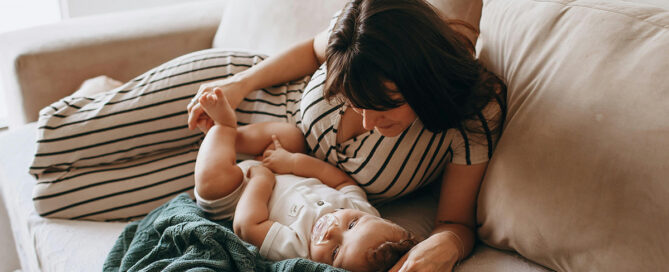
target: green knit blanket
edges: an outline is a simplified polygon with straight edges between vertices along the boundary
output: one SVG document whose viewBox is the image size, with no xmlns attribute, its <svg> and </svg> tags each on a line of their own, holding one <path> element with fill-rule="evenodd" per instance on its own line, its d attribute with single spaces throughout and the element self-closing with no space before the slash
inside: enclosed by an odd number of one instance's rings
<svg viewBox="0 0 669 272">
<path fill-rule="evenodd" d="M 297 258 L 274 262 L 267 260 L 260 255 L 256 247 L 243 241 L 233 233 L 231 226 L 231 221 L 210 221 L 185 192 L 148 214 L 144 219 L 129 223 L 119 237 L 106 259 L 103 267 L 103 271 L 344 271 L 325 264 L 318 263 L 305 259 Z"/>
</svg>

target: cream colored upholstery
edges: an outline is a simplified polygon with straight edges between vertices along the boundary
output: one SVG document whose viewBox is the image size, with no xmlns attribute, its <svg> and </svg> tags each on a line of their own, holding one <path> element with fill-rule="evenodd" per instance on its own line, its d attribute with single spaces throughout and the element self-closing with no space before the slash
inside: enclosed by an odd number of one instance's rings
<svg viewBox="0 0 669 272">
<path fill-rule="evenodd" d="M 478 211 L 481 238 L 491 246 L 518 251 L 523 256 L 551 268 L 562 271 L 663 271 L 669 262 L 669 92 L 669 10 L 620 1 L 596 0 L 489 0 L 484 2 L 479 43 L 479 58 L 508 82 L 508 112 L 506 128 L 493 157 L 480 192 Z"/>
<path fill-rule="evenodd" d="M 214 39 L 213 47 L 228 48 L 239 48 L 250 49 L 270 55 L 275 54 L 293 44 L 312 37 L 321 31 L 325 30 L 335 13 L 343 8 L 348 0 L 302 1 L 250 0 L 243 1 L 231 1 L 222 18 Z M 433 6 L 437 8 L 444 17 L 464 20 L 477 28 L 480 15 L 480 1 L 464 1 L 428 0 Z M 474 41 L 476 36 L 470 32 L 465 33 Z M 273 8 L 258 8 L 271 6 Z"/>
<path fill-rule="evenodd" d="M 479 201 L 480 238 L 491 246 L 478 244 L 473 255 L 458 266 L 455 271 L 547 271 L 540 264 L 561 271 L 661 271 L 669 261 L 669 213 L 667 172 L 669 168 L 669 88 L 666 75 L 669 70 L 667 22 L 669 3 L 663 0 L 623 1 L 609 0 L 486 0 L 481 19 L 481 36 L 478 42 L 480 59 L 509 83 L 509 112 L 505 131 L 482 186 Z M 0 186 L 10 220 L 0 220 L 0 224 L 11 223 L 24 271 L 62 271 L 73 267 L 70 258 L 86 259 L 76 264 L 83 269 L 100 266 L 122 227 L 121 223 L 97 223 L 46 219 L 36 215 L 30 199 L 33 178 L 26 173 L 30 158 L 20 152 L 34 149 L 35 124 L 17 127 L 21 123 L 34 121 L 40 108 L 72 92 L 87 78 L 104 75 L 124 81 L 164 61 L 187 52 L 211 47 L 216 32 L 215 46 L 244 47 L 273 53 L 322 29 L 343 0 L 326 0 L 321 11 L 314 0 L 286 1 L 254 0 L 235 0 L 198 3 L 152 10 L 84 18 L 0 36 L 0 74 L 6 83 L 3 88 L 10 93 L 10 113 L 14 130 L 0 134 Z M 445 16 L 452 18 L 475 8 L 476 0 L 431 0 Z M 475 12 L 462 19 L 478 26 L 478 17 Z M 82 239 L 96 238 L 94 248 L 87 247 Z M 314 15 L 322 11 L 325 17 Z"/>
<path fill-rule="evenodd" d="M 36 121 L 40 109 L 75 91 L 84 80 L 101 75 L 106 75 L 121 81 L 126 81 L 168 60 L 186 53 L 211 47 L 213 36 L 216 31 L 220 16 L 227 2 L 223 1 L 206 1 L 193 4 L 185 4 L 162 8 L 142 10 L 66 20 L 56 24 L 7 33 L 0 35 L 0 77 L 3 84 L 0 88 L 6 93 L 10 127 L 30 122 Z"/>
<path fill-rule="evenodd" d="M 273 55 L 295 43 L 311 38 L 316 34 L 325 29 L 336 11 L 342 8 L 347 1 L 344 0 L 310 1 L 245 0 L 243 1 L 231 1 L 223 15 L 213 43 L 213 47 L 226 48 L 239 48 L 250 49 L 270 55 Z M 259 8 L 269 6 L 273 8 Z"/>
</svg>

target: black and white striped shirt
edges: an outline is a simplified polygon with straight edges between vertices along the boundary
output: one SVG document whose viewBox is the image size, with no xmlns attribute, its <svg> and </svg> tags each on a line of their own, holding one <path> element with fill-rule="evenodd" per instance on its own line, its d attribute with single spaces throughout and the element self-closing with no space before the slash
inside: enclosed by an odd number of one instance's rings
<svg viewBox="0 0 669 272">
<path fill-rule="evenodd" d="M 339 144 L 336 142 L 339 123 L 346 106 L 334 100 L 329 101 L 323 97 L 323 85 L 325 78 L 325 66 L 323 65 L 314 75 L 303 92 L 299 108 L 301 120 L 300 125 L 313 155 L 337 166 L 357 181 L 367 193 L 370 201 L 377 203 L 397 198 L 413 191 L 440 177 L 446 163 L 467 164 L 474 164 L 487 161 L 491 155 L 494 141 L 490 129 L 484 129 L 486 135 L 468 135 L 469 132 L 453 129 L 440 133 L 434 133 L 427 130 L 419 119 L 397 137 L 386 137 L 373 130 L 357 136 Z M 487 117 L 500 111 L 496 104 L 492 104 L 485 109 Z M 480 125 L 487 128 L 487 122 L 482 113 Z"/>
</svg>

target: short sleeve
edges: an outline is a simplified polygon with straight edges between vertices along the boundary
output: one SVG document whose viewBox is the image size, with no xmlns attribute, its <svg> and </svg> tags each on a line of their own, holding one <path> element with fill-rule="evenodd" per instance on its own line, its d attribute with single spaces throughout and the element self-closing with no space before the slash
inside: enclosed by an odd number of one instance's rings
<svg viewBox="0 0 669 272">
<path fill-rule="evenodd" d="M 496 142 L 499 137 L 503 120 L 500 104 L 495 101 L 490 103 L 485 107 L 472 119 L 465 121 L 465 128 L 459 129 L 451 129 L 446 133 L 453 133 L 453 140 L 451 146 L 453 154 L 451 162 L 455 164 L 468 165 L 481 163 L 489 161 L 492 156 Z"/>
<path fill-rule="evenodd" d="M 309 242 L 306 238 L 300 237 L 296 231 L 288 227 L 277 222 L 274 222 L 270 228 L 260 248 L 260 254 L 269 259 L 275 261 L 299 257 L 302 258 L 308 258 L 309 254 Z"/>
</svg>

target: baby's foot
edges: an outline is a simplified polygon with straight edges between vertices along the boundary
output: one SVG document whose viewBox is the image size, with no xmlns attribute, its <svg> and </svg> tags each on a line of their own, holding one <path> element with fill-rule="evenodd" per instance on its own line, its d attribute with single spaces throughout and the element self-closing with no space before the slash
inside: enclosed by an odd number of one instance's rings
<svg viewBox="0 0 669 272">
<path fill-rule="evenodd" d="M 199 101 L 207 115 L 213 120 L 215 124 L 228 127 L 236 128 L 236 116 L 234 111 L 220 89 L 219 88 L 215 88 L 212 93 L 208 93 L 204 94 L 200 97 Z"/>
</svg>

